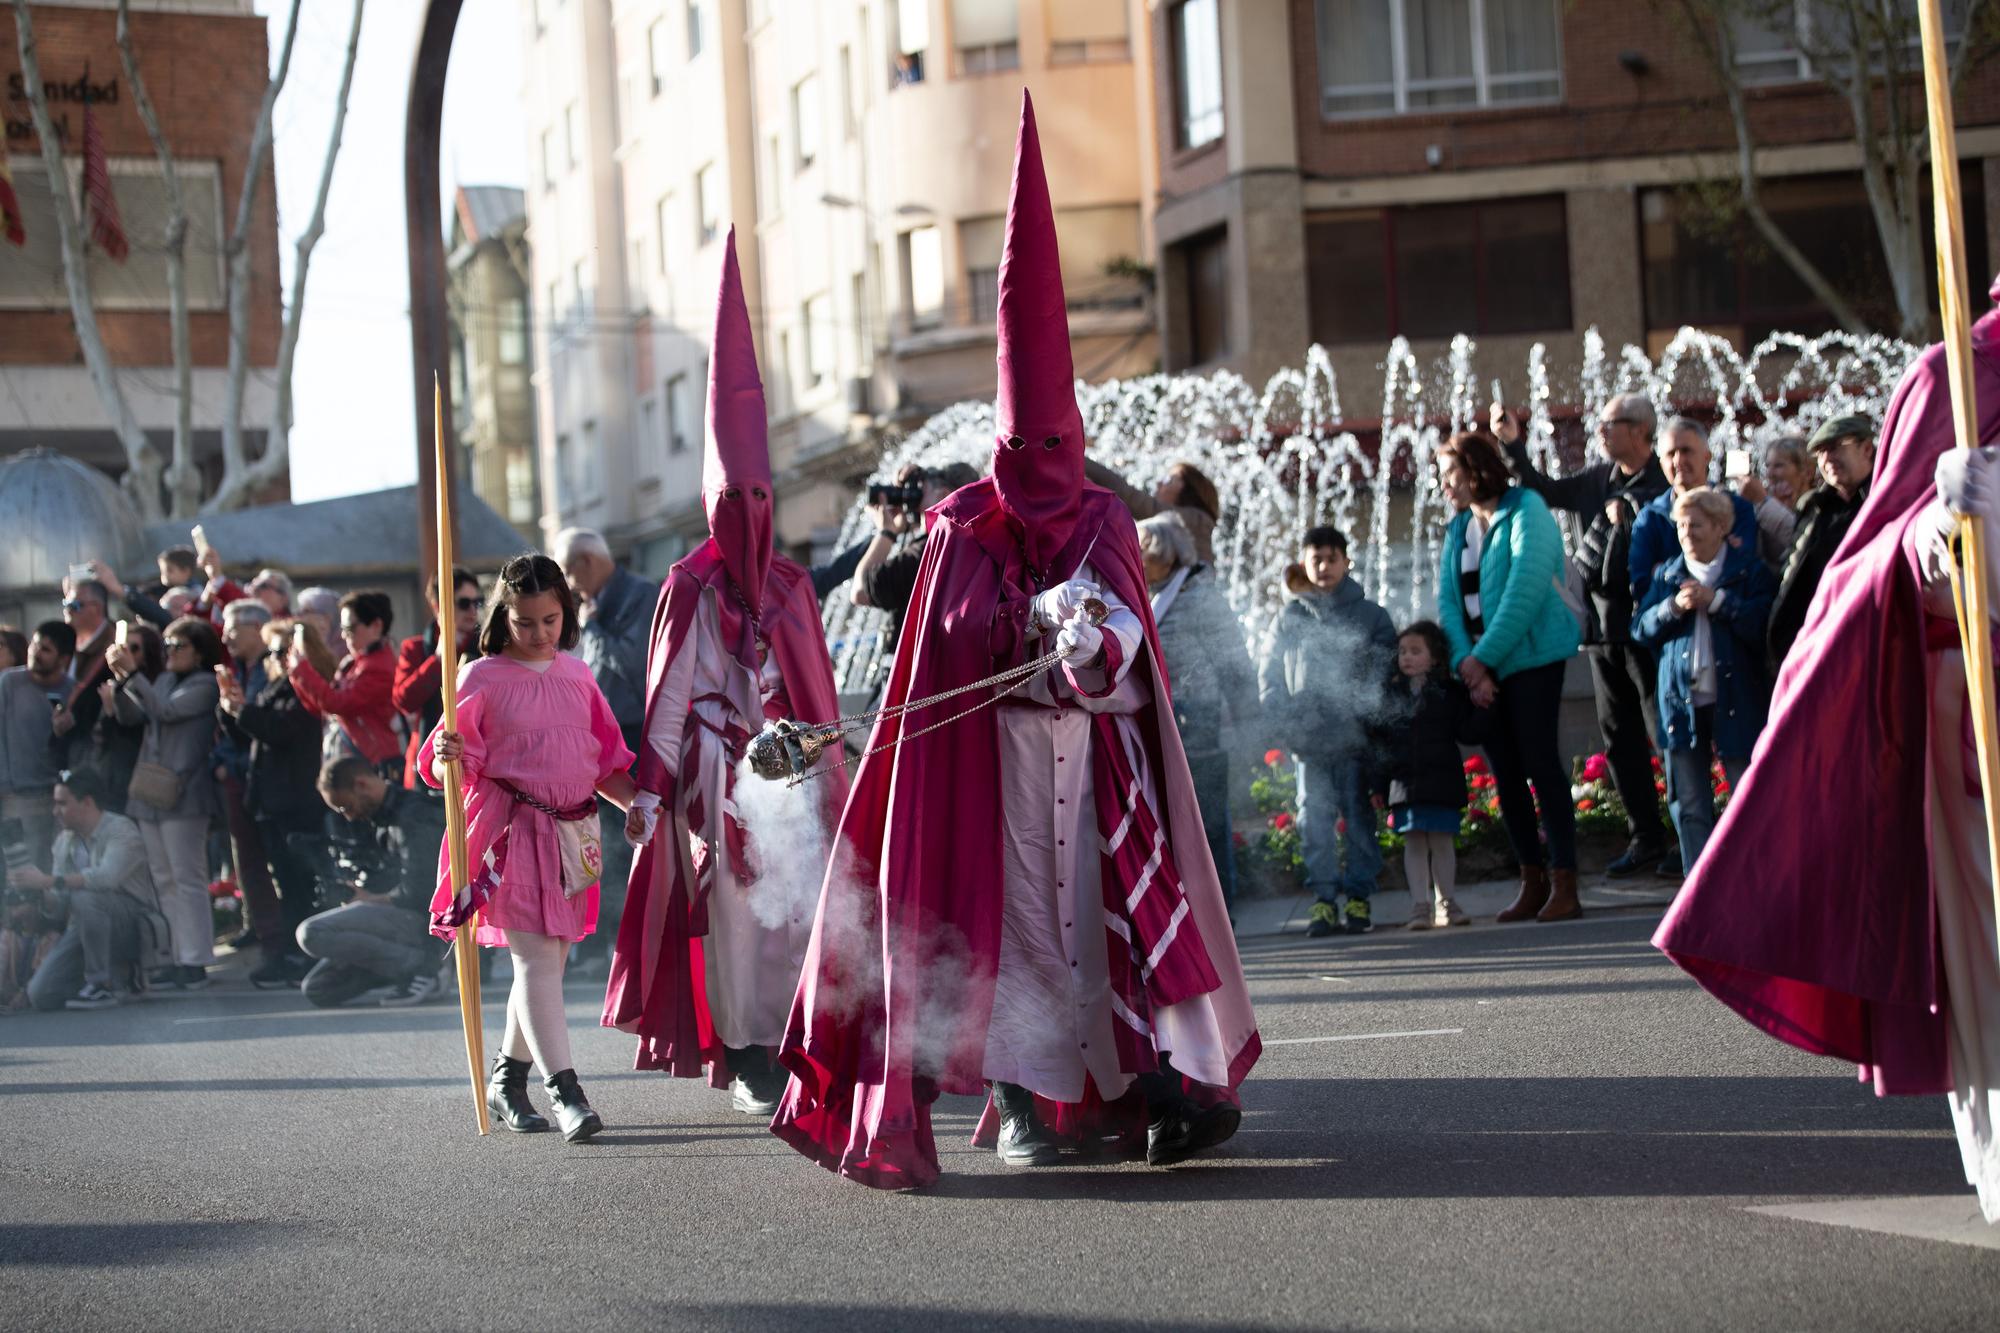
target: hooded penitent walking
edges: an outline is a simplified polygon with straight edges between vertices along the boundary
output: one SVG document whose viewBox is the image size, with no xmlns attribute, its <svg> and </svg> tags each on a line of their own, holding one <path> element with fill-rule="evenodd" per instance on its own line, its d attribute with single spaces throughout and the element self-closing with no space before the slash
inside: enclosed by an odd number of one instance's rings
<svg viewBox="0 0 2000 1333">
<path fill-rule="evenodd" d="M 1164 1165 L 1228 1138 L 1240 1118 L 1234 1091 L 1259 1054 L 1259 1039 L 1167 691 L 1133 519 L 1112 493 L 1087 484 L 1054 225 L 1031 104 L 1024 101 L 999 283 L 997 436 L 992 476 L 956 492 L 932 510 L 929 540 L 878 724 L 836 837 L 809 954 L 780 1057 L 793 1076 L 772 1129 L 804 1154 L 841 1174 L 884 1189 L 927 1184 L 939 1174 L 929 1110 L 940 1093 L 992 1095 L 980 1142 L 996 1136 L 1003 1162 L 1043 1165 L 1066 1144 L 1097 1146 L 1116 1137 Z M 1062 660 L 1013 689 L 994 689 L 988 677 L 1060 653 Z"/>
<path fill-rule="evenodd" d="M 775 552 L 766 412 L 731 231 L 725 249 L 711 351 L 708 440 L 702 486 L 711 537 L 669 571 L 653 622 L 644 744 L 633 771 L 638 790 L 630 832 L 647 843 L 636 856 L 613 959 L 603 1023 L 640 1037 L 637 1066 L 729 1086 L 738 1110 L 768 1118 L 785 1079 L 774 1061 L 805 954 L 827 838 L 845 795 L 846 773 L 837 769 L 791 790 L 738 775 L 746 743 L 772 718 L 830 721 L 838 711 L 832 670 L 811 581 L 804 569 Z M 654 820 L 664 817 L 668 834 L 652 838 Z"/>
<path fill-rule="evenodd" d="M 1870 495 L 1829 567 L 1781 675 L 1754 762 L 1654 941 L 1714 995 L 1764 1031 L 1803 1050 L 1854 1061 L 1879 1094 L 1947 1094 L 1967 1171 L 1989 1221 L 2000 1220 L 2000 1141 L 1993 1118 L 2000 1101 L 2000 953 L 1996 953 L 1992 873 L 1969 716 L 1964 664 L 1950 588 L 1956 510 L 2000 519 L 1990 458 L 1969 459 L 1956 449 L 1942 346 L 1933 346 L 1912 366 L 1890 402 Z M 2000 309 L 1972 326 L 1980 441 L 2000 435 Z"/>
</svg>

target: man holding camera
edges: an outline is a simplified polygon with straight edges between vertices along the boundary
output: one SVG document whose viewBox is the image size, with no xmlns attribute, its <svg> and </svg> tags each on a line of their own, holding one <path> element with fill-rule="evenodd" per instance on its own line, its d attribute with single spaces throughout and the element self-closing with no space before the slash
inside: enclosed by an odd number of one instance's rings
<svg viewBox="0 0 2000 1333">
<path fill-rule="evenodd" d="M 28 860 L 37 868 L 49 865 L 55 830 L 50 791 L 57 777 L 52 750 L 52 724 L 58 708 L 66 707 L 72 685 L 69 671 L 76 643 L 75 631 L 59 620 L 38 624 L 31 639 L 28 664 L 0 672 L 0 827 L 18 826 L 20 844 L 26 847 Z"/>
<path fill-rule="evenodd" d="M 355 835 L 340 867 L 354 894 L 347 904 L 308 918 L 297 930 L 298 945 L 316 962 L 301 984 L 306 1000 L 318 1007 L 339 1007 L 380 988 L 392 988 L 378 1003 L 396 1008 L 423 1003 L 443 992 L 441 944 L 428 933 L 430 905 L 446 823 L 443 806 L 388 781 L 364 758 L 346 757 L 327 765 L 317 785 L 327 806 L 347 821 Z"/>
<path fill-rule="evenodd" d="M 104 809 L 102 784 L 95 774 L 84 770 L 64 774 L 52 789 L 52 809 L 62 831 L 53 845 L 53 875 L 30 866 L 11 870 L 7 879 L 12 892 L 54 892 L 67 897 L 68 921 L 61 938 L 27 984 L 28 998 L 37 1011 L 102 1009 L 118 1004 L 122 993 L 133 993 L 142 958 L 142 941 L 150 916 L 162 921 L 142 839 L 136 824 L 125 816 Z"/>
<path fill-rule="evenodd" d="M 855 605 L 876 607 L 890 613 L 891 623 L 884 654 L 892 659 L 915 586 L 929 527 L 928 511 L 959 488 L 978 480 L 978 473 L 966 463 L 950 463 L 934 470 L 908 464 L 899 472 L 895 483 L 870 485 L 868 509 L 878 529 L 854 572 L 855 589 L 852 595 Z M 914 527 L 920 534 L 916 542 L 897 552 L 897 542 Z"/>
</svg>

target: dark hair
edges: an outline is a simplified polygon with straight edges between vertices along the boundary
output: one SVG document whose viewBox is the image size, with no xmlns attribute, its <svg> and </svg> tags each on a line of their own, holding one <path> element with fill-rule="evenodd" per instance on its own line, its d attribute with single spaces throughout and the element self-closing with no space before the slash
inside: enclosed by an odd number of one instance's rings
<svg viewBox="0 0 2000 1333">
<path fill-rule="evenodd" d="M 179 636 L 197 652 L 202 670 L 208 670 L 224 661 L 223 647 L 219 636 L 211 623 L 203 617 L 184 616 L 171 622 L 166 628 L 166 636 Z"/>
<path fill-rule="evenodd" d="M 1346 534 L 1335 525 L 1319 525 L 1308 529 L 1301 540 L 1301 550 L 1309 550 L 1323 548 L 1333 548 L 1345 557 L 1349 552 L 1349 543 Z"/>
<path fill-rule="evenodd" d="M 393 619 L 393 605 L 387 593 L 376 589 L 368 589 L 348 593 L 340 599 L 339 608 L 349 612 L 358 624 L 380 624 L 384 636 L 389 632 Z"/>
<path fill-rule="evenodd" d="M 452 572 L 452 590 L 455 595 L 456 588 L 470 584 L 477 589 L 478 585 L 477 576 L 464 567 L 454 566 Z M 427 600 L 437 600 L 438 596 L 437 574 L 434 569 L 426 578 L 424 591 Z"/>
<path fill-rule="evenodd" d="M 73 799 L 89 801 L 103 808 L 108 792 L 108 784 L 95 770 L 86 767 L 62 771 L 58 776 L 57 784 L 67 789 Z"/>
<path fill-rule="evenodd" d="M 4 644 L 16 665 L 25 664 L 28 658 L 28 638 L 19 629 L 9 626 L 0 626 L 0 644 Z"/>
<path fill-rule="evenodd" d="M 55 646 L 63 656 L 70 657 L 74 655 L 77 640 L 74 629 L 61 620 L 49 620 L 38 624 L 33 631 L 33 637 L 40 638 Z"/>
<path fill-rule="evenodd" d="M 950 493 L 978 481 L 980 473 L 969 464 L 962 462 L 951 462 L 929 470 L 927 476 Z"/>
<path fill-rule="evenodd" d="M 1179 489 L 1173 502 L 1176 507 L 1185 506 L 1197 509 L 1213 520 L 1219 520 L 1219 495 L 1215 484 L 1191 462 L 1176 462 L 1168 468 L 1167 477 L 1179 482 Z"/>
<path fill-rule="evenodd" d="M 94 597 L 101 608 L 108 609 L 110 602 L 108 590 L 102 582 L 94 578 L 77 581 L 72 586 L 71 593 L 72 597 L 87 593 Z"/>
<path fill-rule="evenodd" d="M 1447 637 L 1439 624 L 1430 620 L 1419 620 L 1402 629 L 1397 636 L 1398 642 L 1407 637 L 1416 637 L 1421 639 L 1430 653 L 1432 660 L 1431 679 L 1449 679 L 1451 651 Z"/>
<path fill-rule="evenodd" d="M 347 756 L 327 764 L 322 770 L 317 781 L 318 790 L 325 795 L 335 795 L 351 790 L 359 778 L 377 773 L 375 769 L 367 760 L 358 756 Z"/>
<path fill-rule="evenodd" d="M 161 551 L 158 556 L 159 561 L 171 566 L 183 568 L 193 571 L 199 568 L 198 556 L 192 548 L 187 546 L 173 546 Z"/>
<path fill-rule="evenodd" d="M 1474 499 L 1478 501 L 1496 501 L 1513 483 L 1513 477 L 1503 451 L 1492 437 L 1481 431 L 1466 431 L 1454 434 L 1438 450 L 1435 457 L 1440 464 L 1448 457 L 1455 458 L 1471 480 Z"/>
<path fill-rule="evenodd" d="M 163 637 L 158 628 L 149 623 L 141 621 L 128 622 L 128 646 L 135 645 L 139 661 L 139 673 L 149 680 L 157 679 L 165 670 L 165 653 Z"/>
<path fill-rule="evenodd" d="M 482 656 L 492 656 L 501 653 L 511 640 L 507 613 L 522 597 L 549 593 L 557 596 L 563 612 L 563 625 L 558 647 L 566 652 L 574 648 L 581 633 L 575 597 L 561 568 L 553 559 L 538 553 L 528 553 L 510 559 L 500 568 L 477 645 Z"/>
</svg>

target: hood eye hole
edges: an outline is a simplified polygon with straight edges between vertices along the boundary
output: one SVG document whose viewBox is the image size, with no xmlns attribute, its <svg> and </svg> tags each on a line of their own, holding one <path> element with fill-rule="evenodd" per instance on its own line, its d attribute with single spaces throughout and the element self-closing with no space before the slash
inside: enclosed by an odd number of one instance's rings
<svg viewBox="0 0 2000 1333">
<path fill-rule="evenodd" d="M 1043 446 L 1045 450 L 1053 451 L 1059 447 L 1061 443 L 1061 437 L 1052 435 L 1046 438 L 1043 442 Z"/>
<path fill-rule="evenodd" d="M 751 493 L 752 497 L 757 500 L 761 501 L 766 498 L 766 493 L 762 487 L 753 487 Z"/>
<path fill-rule="evenodd" d="M 723 498 L 733 500 L 741 497 L 741 490 L 737 487 L 727 487 L 723 493 Z"/>
<path fill-rule="evenodd" d="M 1017 451 L 1025 447 L 1026 441 L 1020 435 L 1010 435 L 1005 441 L 1005 445 L 1008 449 Z"/>
</svg>

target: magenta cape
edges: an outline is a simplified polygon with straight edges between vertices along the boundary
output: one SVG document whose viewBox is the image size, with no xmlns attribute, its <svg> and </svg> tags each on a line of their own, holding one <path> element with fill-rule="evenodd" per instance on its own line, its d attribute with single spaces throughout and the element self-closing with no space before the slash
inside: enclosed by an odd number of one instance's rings
<svg viewBox="0 0 2000 1333">
<path fill-rule="evenodd" d="M 1955 442 L 1942 348 L 1933 345 L 1912 365 L 1890 402 L 1870 494 L 1821 582 L 1806 622 L 1777 682 L 1770 718 L 1748 773 L 1653 941 L 1706 989 L 1764 1032 L 1801 1049 L 1853 1061 L 1882 1094 L 1936 1093 L 1950 1090 L 1925 801 L 1928 740 L 1925 614 L 1912 530 L 1934 495 L 1935 462 Z M 1991 441 L 2000 427 L 2000 314 L 1991 312 L 1974 326 L 1981 440 Z"/>
<path fill-rule="evenodd" d="M 644 742 L 632 775 L 639 790 L 659 793 L 663 804 L 654 837 L 635 856 L 611 966 L 602 1024 L 640 1037 L 635 1068 L 663 1070 L 680 1077 L 701 1077 L 706 1063 L 721 1071 L 723 1053 L 709 1014 L 701 938 L 706 932 L 705 912 L 695 912 L 689 885 L 683 878 L 685 858 L 677 854 L 674 783 L 651 744 Z M 837 693 L 811 580 L 798 564 L 775 554 L 764 585 L 762 625 L 797 721 L 830 721 L 839 715 Z M 669 662 L 689 647 L 696 610 L 704 587 L 730 597 L 729 577 L 712 539 L 672 567 L 656 607 L 650 651 L 646 735 L 652 735 L 655 706 Z M 831 827 L 846 796 L 845 770 L 815 780 L 826 826 Z"/>
<path fill-rule="evenodd" d="M 842 1175 L 885 1189 L 928 1184 L 939 1175 L 929 1109 L 939 1093 L 983 1094 L 982 1066 L 998 962 L 1003 864 L 998 726 L 990 706 L 864 762 L 845 810 L 780 1059 L 794 1076 L 771 1128 L 799 1151 Z M 1156 778 L 1169 843 L 1220 985 L 1210 996 L 1230 1058 L 1229 1087 L 1238 1086 L 1261 1050 L 1255 1023 L 1171 708 L 1132 518 L 1111 493 L 1090 485 L 1083 492 L 1080 520 L 1052 568 L 1071 571 L 1085 559 L 1145 625 L 1151 703 L 1136 715 Z M 937 507 L 887 693 L 892 704 L 970 683 L 991 674 L 1025 617 L 1018 536 L 987 478 L 955 493 Z M 870 749 L 953 716 L 978 696 L 965 696 L 878 723 Z"/>
</svg>

